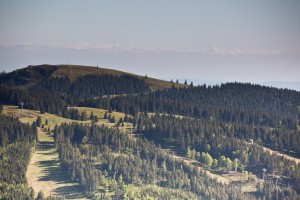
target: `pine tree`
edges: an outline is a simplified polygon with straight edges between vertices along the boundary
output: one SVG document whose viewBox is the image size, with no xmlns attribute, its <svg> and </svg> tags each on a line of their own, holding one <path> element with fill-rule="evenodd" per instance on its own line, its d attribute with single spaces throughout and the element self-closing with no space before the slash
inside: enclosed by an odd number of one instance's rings
<svg viewBox="0 0 300 200">
<path fill-rule="evenodd" d="M 37 196 L 36 200 L 44 200 L 44 194 L 40 191 Z"/>
<path fill-rule="evenodd" d="M 104 119 L 107 119 L 108 117 L 108 113 L 106 111 L 104 114 Z"/>
<path fill-rule="evenodd" d="M 213 159 L 212 167 L 215 169 L 218 167 L 218 160 L 217 159 Z"/>
<path fill-rule="evenodd" d="M 190 159 L 191 157 L 191 152 L 190 147 L 187 147 L 186 152 L 186 157 Z"/>
<path fill-rule="evenodd" d="M 36 122 L 37 127 L 41 127 L 42 123 L 42 120 L 40 116 L 38 116 Z"/>
<path fill-rule="evenodd" d="M 82 113 L 80 119 L 82 121 L 86 121 L 87 117 L 86 111 L 85 111 L 83 112 Z"/>
<path fill-rule="evenodd" d="M 0 106 L 0 114 L 2 114 L 2 112 L 4 109 L 3 103 L 1 103 Z"/>
<path fill-rule="evenodd" d="M 90 120 L 93 121 L 95 120 L 95 116 L 92 110 L 90 117 Z"/>
<path fill-rule="evenodd" d="M 97 123 L 99 120 L 97 114 L 95 117 L 95 122 Z"/>
<path fill-rule="evenodd" d="M 111 119 L 111 123 L 115 123 L 116 122 L 115 117 L 114 115 Z"/>
<path fill-rule="evenodd" d="M 219 165 L 222 167 L 226 167 L 226 162 L 227 164 L 226 160 L 227 161 L 225 156 L 223 154 L 219 159 Z"/>
<path fill-rule="evenodd" d="M 202 152 L 201 155 L 201 161 L 202 161 L 205 166 L 206 164 L 206 167 L 210 169 L 212 165 L 213 161 L 213 159 L 210 155 L 209 153 Z"/>
<path fill-rule="evenodd" d="M 226 162 L 226 167 L 228 171 L 232 170 L 233 163 L 232 162 L 229 157 L 228 159 L 227 157 Z"/>
</svg>

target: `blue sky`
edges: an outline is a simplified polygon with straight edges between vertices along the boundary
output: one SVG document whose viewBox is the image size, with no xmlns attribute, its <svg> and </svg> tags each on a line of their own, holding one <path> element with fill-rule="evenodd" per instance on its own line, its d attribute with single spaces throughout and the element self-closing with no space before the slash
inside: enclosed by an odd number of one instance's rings
<svg viewBox="0 0 300 200">
<path fill-rule="evenodd" d="M 143 0 L 113 1 L 70 1 L 40 1 L 34 0 L 20 1 L 0 1 L 0 66 L 1 70 L 9 71 L 29 65 L 46 63 L 53 64 L 80 64 L 111 68 L 154 77 L 168 79 L 182 79 L 212 81 L 222 81 L 257 82 L 275 81 L 296 82 L 300 80 L 300 0 L 254 0 L 248 1 L 228 0 L 178 1 L 174 0 L 152 1 Z"/>
</svg>

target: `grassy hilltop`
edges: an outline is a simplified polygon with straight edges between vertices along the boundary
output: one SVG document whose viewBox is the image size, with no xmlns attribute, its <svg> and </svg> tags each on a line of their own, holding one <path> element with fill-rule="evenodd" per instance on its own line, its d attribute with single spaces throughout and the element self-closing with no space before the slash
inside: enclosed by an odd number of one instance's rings
<svg viewBox="0 0 300 200">
<path fill-rule="evenodd" d="M 87 75 L 110 75 L 117 76 L 126 75 L 133 76 L 145 81 L 151 90 L 171 88 L 173 84 L 167 81 L 157 79 L 133 74 L 116 70 L 96 67 L 92 66 L 74 65 L 51 65 L 46 64 L 42 65 L 31 65 L 25 68 L 19 69 L 15 71 L 6 74 L 1 79 L 0 83 L 4 82 L 13 84 L 18 82 L 23 84 L 18 84 L 19 87 L 24 88 L 37 84 L 41 81 L 51 78 L 68 78 L 72 81 L 76 80 L 79 77 Z M 175 83 L 175 87 L 183 87 L 184 85 Z"/>
</svg>

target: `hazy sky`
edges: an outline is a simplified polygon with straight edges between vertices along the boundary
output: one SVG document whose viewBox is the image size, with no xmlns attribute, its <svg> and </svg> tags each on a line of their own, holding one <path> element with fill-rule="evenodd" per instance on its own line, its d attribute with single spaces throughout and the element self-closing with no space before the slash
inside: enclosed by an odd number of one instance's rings
<svg viewBox="0 0 300 200">
<path fill-rule="evenodd" d="M 1 70 L 9 71 L 29 65 L 48 63 L 53 64 L 80 64 L 111 68 L 134 73 L 168 79 L 179 79 L 225 81 L 255 82 L 274 81 L 287 81 L 291 82 L 300 81 L 300 0 L 252 0 L 248 1 L 232 0 L 197 0 L 193 1 L 159 0 L 97 1 L 89 0 L 85 1 L 31 0 L 22 1 L 2 0 L 0 4 L 0 66 Z"/>
</svg>

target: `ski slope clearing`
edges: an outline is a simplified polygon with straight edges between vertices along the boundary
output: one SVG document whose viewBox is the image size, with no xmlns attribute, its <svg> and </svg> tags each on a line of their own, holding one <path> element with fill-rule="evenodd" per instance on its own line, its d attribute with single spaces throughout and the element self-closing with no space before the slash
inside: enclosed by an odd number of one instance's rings
<svg viewBox="0 0 300 200">
<path fill-rule="evenodd" d="M 53 138 L 48 135 L 39 128 L 38 133 L 39 141 L 30 161 L 27 171 L 26 175 L 28 182 L 29 186 L 33 188 L 36 194 L 41 190 L 45 196 L 58 196 L 63 197 L 67 199 L 86 199 L 82 187 L 76 182 L 70 181 L 67 175 L 62 172 L 59 165 L 59 159 L 58 154 L 54 147 L 54 142 Z"/>
</svg>

